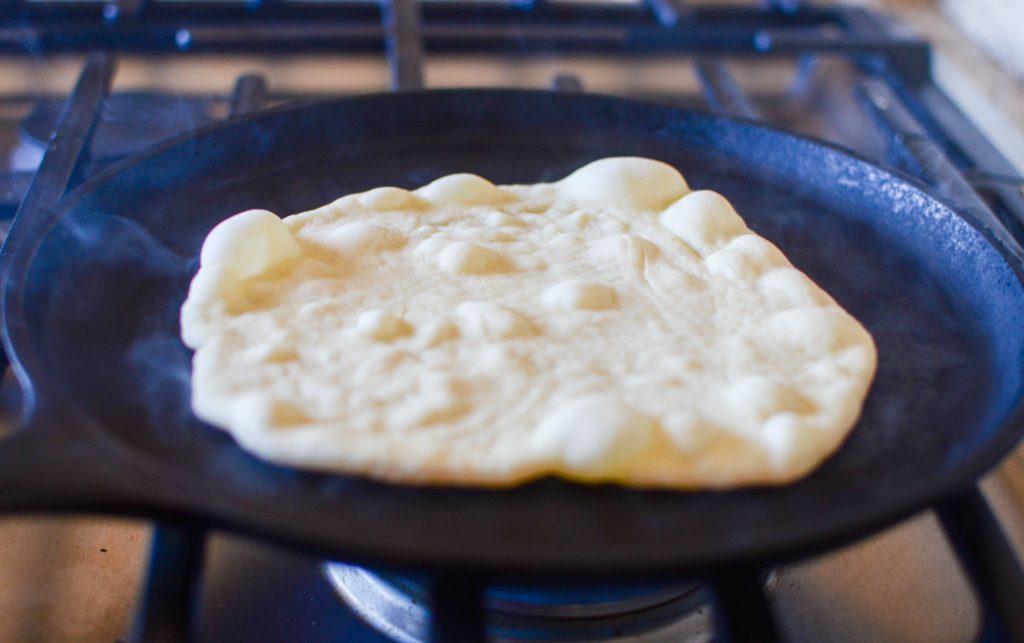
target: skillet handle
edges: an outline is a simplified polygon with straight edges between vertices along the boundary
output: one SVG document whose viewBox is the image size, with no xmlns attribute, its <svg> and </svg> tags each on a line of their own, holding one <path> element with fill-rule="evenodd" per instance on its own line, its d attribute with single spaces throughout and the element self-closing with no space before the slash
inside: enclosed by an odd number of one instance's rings
<svg viewBox="0 0 1024 643">
<path fill-rule="evenodd" d="M 88 497 L 96 482 L 95 470 L 88 469 L 90 464 L 102 459 L 102 455 L 83 441 L 57 430 L 59 425 L 36 414 L 18 419 L 17 414 L 10 409 L 10 384 L 5 382 L 3 394 L 5 404 L 1 413 L 0 446 L 0 512 L 59 510 L 73 507 L 79 500 Z"/>
<path fill-rule="evenodd" d="M 9 366 L 9 358 L 0 346 L 0 359 L 5 368 L 0 374 L 0 491 L 0 512 L 70 510 L 95 505 L 95 500 L 118 488 L 109 483 L 123 473 L 123 463 L 116 462 L 112 452 L 101 442 L 90 438 L 88 425 L 55 397 L 34 387 L 15 366 Z"/>
<path fill-rule="evenodd" d="M 115 475 L 110 459 L 100 446 L 84 439 L 78 431 L 78 424 L 60 416 L 58 404 L 39 403 L 31 389 L 20 387 L 11 373 L 11 369 L 7 369 L 0 387 L 0 512 L 61 510 L 74 508 L 95 495 L 95 491 L 103 486 L 104 478 Z M 23 396 L 32 403 L 23 403 Z"/>
<path fill-rule="evenodd" d="M 1019 603 L 1024 595 L 1024 571 L 1011 543 L 1002 529 L 988 502 L 976 485 L 970 489 L 938 506 L 937 511 L 941 523 L 960 560 L 961 565 L 973 584 L 980 604 L 982 618 L 980 640 L 1024 641 L 1024 612 Z"/>
</svg>

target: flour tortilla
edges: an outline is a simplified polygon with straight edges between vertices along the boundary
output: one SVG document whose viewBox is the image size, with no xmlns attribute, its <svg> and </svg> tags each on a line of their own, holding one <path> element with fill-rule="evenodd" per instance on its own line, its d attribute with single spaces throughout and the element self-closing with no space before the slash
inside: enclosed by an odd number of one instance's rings
<svg viewBox="0 0 1024 643">
<path fill-rule="evenodd" d="M 181 313 L 182 340 L 194 350 L 192 405 L 197 416 L 231 433 L 242 447 L 271 462 L 307 469 L 360 474 L 403 483 L 502 486 L 550 474 L 579 481 L 690 489 L 790 482 L 807 474 L 838 448 L 854 425 L 876 368 L 876 351 L 869 333 L 768 241 L 750 231 L 723 195 L 691 190 L 675 168 L 642 158 L 608 158 L 589 164 L 557 183 L 497 186 L 469 173 L 447 176 L 412 192 L 389 186 L 343 197 L 318 209 L 284 218 L 260 209 L 241 213 L 214 227 L 202 247 L 201 264 Z"/>
</svg>

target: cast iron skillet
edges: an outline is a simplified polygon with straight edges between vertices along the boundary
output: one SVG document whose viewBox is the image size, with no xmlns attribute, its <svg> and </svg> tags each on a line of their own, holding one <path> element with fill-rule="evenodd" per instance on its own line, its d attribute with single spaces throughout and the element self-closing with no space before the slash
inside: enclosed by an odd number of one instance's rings
<svg viewBox="0 0 1024 643">
<path fill-rule="evenodd" d="M 0 445 L 0 509 L 88 510 L 196 520 L 358 562 L 532 573 L 631 575 L 690 570 L 731 562 L 784 556 L 858 536 L 969 485 L 1008 451 L 1021 434 L 1024 379 L 1022 252 L 1003 234 L 937 200 L 913 183 L 830 146 L 744 122 L 616 98 L 526 91 L 473 90 L 377 95 L 274 111 L 200 131 L 120 164 L 77 188 L 51 213 L 15 227 L 2 300 L 7 349 L 27 396 L 24 427 Z M 549 479 L 504 491 L 397 487 L 358 478 L 306 473 L 270 466 L 246 454 L 225 434 L 198 421 L 189 410 L 190 353 L 178 340 L 178 315 L 205 233 L 221 219 L 255 206 L 286 214 L 319 205 L 344 194 L 381 185 L 418 186 L 444 174 L 469 170 L 501 183 L 552 180 L 591 160 L 612 155 L 642 155 L 673 163 L 695 187 L 716 189 L 727 196 L 756 231 L 770 239 L 872 331 L 881 362 L 861 420 L 842 450 L 809 478 L 791 486 L 718 493 L 674 493 L 580 486 Z"/>
</svg>

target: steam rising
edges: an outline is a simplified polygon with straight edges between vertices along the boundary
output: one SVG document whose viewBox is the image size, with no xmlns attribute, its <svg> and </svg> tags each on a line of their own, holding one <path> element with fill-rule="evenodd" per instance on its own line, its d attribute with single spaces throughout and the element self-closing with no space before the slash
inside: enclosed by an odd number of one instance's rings
<svg viewBox="0 0 1024 643">
<path fill-rule="evenodd" d="M 110 415 L 115 425 L 126 424 L 129 418 L 143 419 L 147 425 L 158 430 L 164 438 L 185 439 L 196 423 L 189 409 L 190 354 L 178 338 L 178 311 L 196 262 L 193 258 L 179 255 L 136 221 L 110 214 L 89 212 L 64 218 L 52 232 L 39 253 L 44 259 L 62 246 L 68 253 L 59 260 L 66 267 L 53 276 L 54 294 L 47 299 L 53 304 L 46 311 L 59 349 L 53 360 L 59 360 L 58 368 L 85 367 L 91 372 L 76 374 L 90 397 L 78 398 L 102 401 L 101 413 Z M 66 359 L 65 351 L 88 355 L 91 359 Z"/>
</svg>

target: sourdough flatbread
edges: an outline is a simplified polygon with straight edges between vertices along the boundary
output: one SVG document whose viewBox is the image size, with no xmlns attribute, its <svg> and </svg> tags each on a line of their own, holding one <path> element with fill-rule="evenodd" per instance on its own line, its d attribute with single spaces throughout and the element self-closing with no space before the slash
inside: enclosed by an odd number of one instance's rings
<svg viewBox="0 0 1024 643">
<path fill-rule="evenodd" d="M 550 473 L 585 482 L 610 481 L 636 486 L 706 488 L 788 482 L 806 474 L 838 448 L 856 421 L 877 364 L 871 335 L 769 242 L 749 230 L 724 197 L 711 191 L 691 191 L 675 168 L 642 158 L 608 158 L 589 164 L 557 183 L 497 186 L 469 173 L 446 176 L 413 192 L 388 186 L 346 196 L 318 209 L 284 218 L 260 209 L 239 213 L 212 229 L 202 248 L 200 267 L 181 312 L 182 340 L 194 350 L 192 405 L 197 416 L 230 432 L 243 447 L 268 461 L 302 468 L 362 474 L 405 483 L 507 485 Z"/>
</svg>

